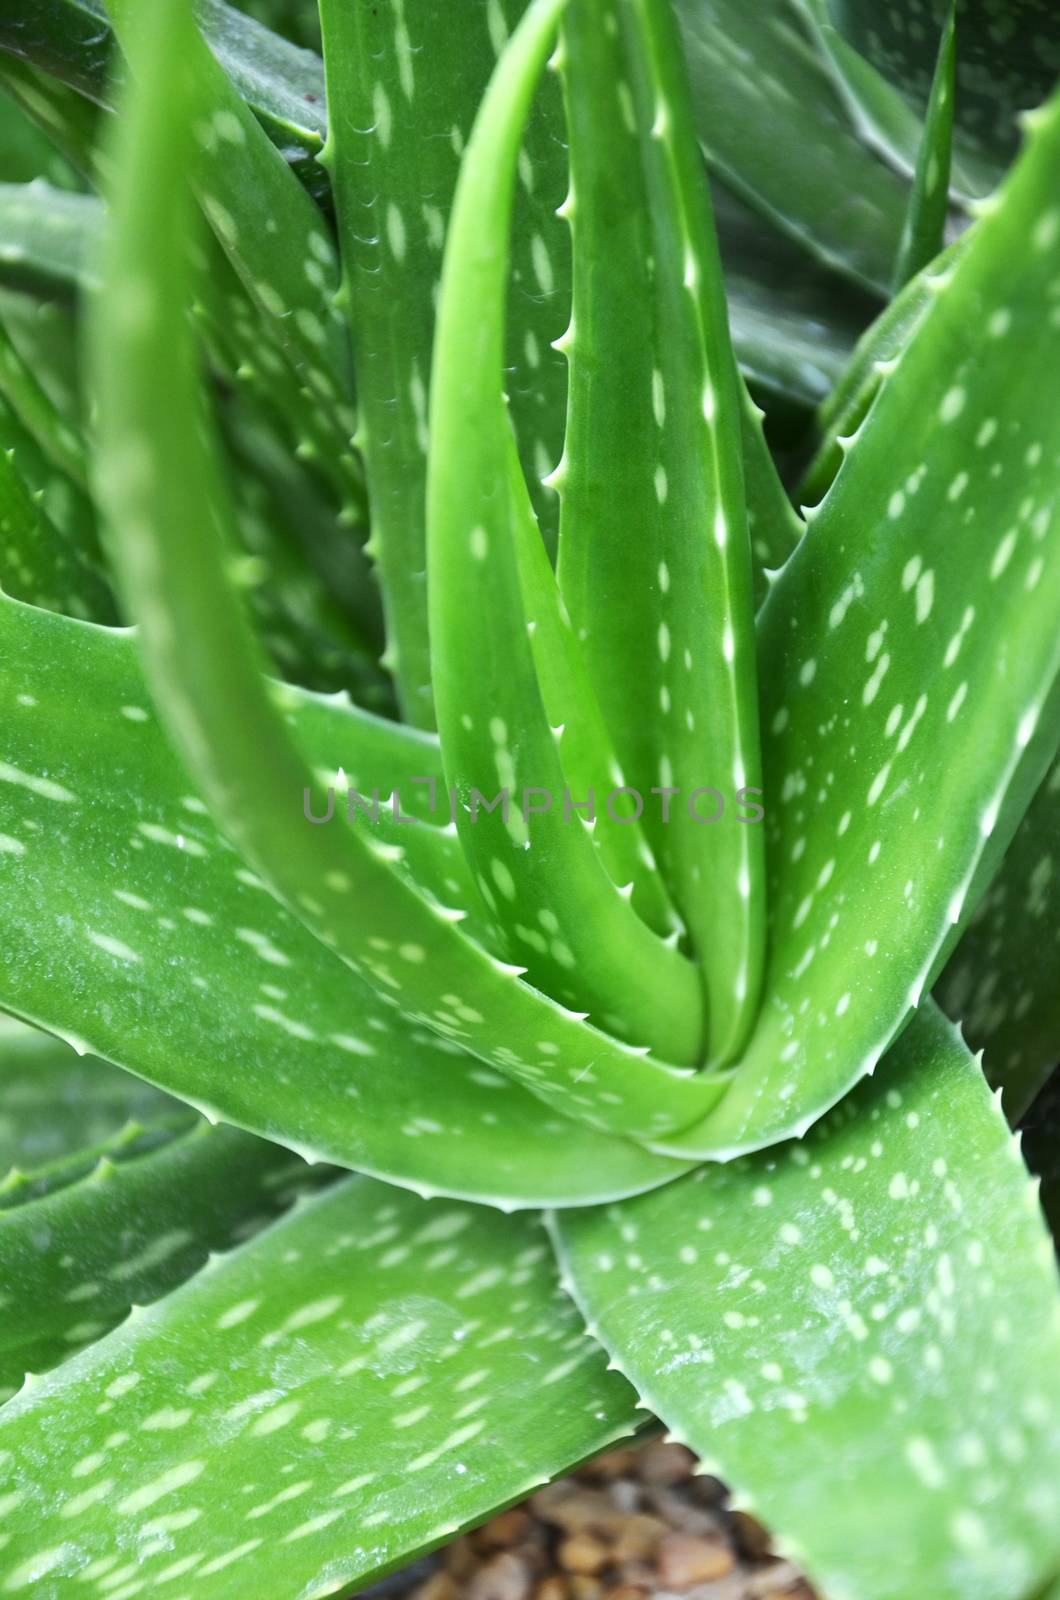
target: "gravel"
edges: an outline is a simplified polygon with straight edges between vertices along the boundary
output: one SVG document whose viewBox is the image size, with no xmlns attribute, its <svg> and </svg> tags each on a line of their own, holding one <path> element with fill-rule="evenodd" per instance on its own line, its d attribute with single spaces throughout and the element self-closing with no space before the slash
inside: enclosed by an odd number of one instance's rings
<svg viewBox="0 0 1060 1600">
<path fill-rule="evenodd" d="M 457 1539 L 429 1559 L 385 1581 L 387 1600 L 821 1600 L 791 1564 L 771 1554 L 769 1535 L 752 1516 L 728 1509 L 726 1488 L 714 1477 L 694 1474 L 695 1458 L 684 1447 L 655 1439 L 640 1446 L 612 1450 Z M 383 1585 L 364 1593 L 382 1595 Z"/>
</svg>

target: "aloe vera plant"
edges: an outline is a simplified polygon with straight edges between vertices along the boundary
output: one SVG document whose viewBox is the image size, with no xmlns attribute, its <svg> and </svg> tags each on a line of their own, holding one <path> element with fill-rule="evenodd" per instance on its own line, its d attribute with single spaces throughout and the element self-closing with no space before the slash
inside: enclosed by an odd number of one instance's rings
<svg viewBox="0 0 1060 1600">
<path fill-rule="evenodd" d="M 1060 1583 L 1060 1294 L 1037 1178 L 1056 1224 L 1060 408 L 1060 96 L 1028 113 L 1013 157 L 1010 112 L 1042 100 L 1050 24 L 1025 80 L 961 95 L 985 42 L 976 14 L 912 4 L 882 43 L 866 6 L 720 0 L 494 0 L 456 12 L 434 0 L 229 8 L 180 0 L 16 0 L 1 25 L 0 245 L 0 917 L 0 1489 L 0 1594 L 307 1599 L 349 1593 L 657 1418 L 762 1517 L 832 1600 L 1042 1600 Z"/>
</svg>

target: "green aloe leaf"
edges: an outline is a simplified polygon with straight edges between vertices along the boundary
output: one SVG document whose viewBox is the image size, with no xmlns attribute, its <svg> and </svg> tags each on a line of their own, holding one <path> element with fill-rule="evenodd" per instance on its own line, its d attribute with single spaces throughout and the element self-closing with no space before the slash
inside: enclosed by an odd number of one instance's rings
<svg viewBox="0 0 1060 1600">
<path fill-rule="evenodd" d="M 949 246 L 940 259 L 907 283 L 864 332 L 836 384 L 819 408 L 815 429 L 819 443 L 799 486 L 799 499 L 804 505 L 815 506 L 823 497 L 833 481 L 846 451 L 863 423 L 885 375 L 904 350 L 931 307 L 936 293 L 935 279 L 944 278 L 971 242 L 971 229 Z"/>
<path fill-rule="evenodd" d="M 758 621 L 772 941 L 760 1018 L 735 1080 L 715 1116 L 674 1143 L 684 1153 L 746 1149 L 803 1128 L 875 1065 L 926 990 L 988 881 L 1057 748 L 1060 639 L 1053 624 L 1060 601 L 1060 547 L 1049 537 L 1060 415 L 1039 403 L 1060 346 L 1055 286 L 1060 256 L 1060 213 L 1054 192 L 1060 130 L 1060 98 L 1037 117 L 1025 152 L 954 267 L 933 281 L 933 300 L 914 337 L 881 390 L 833 485 L 771 591 Z M 913 469 L 895 478 L 900 455 Z"/>
<path fill-rule="evenodd" d="M 311 51 L 298 49 L 221 0 L 201 0 L 195 10 L 216 56 L 275 143 L 312 188 L 315 159 L 323 144 L 325 100 L 321 62 Z M 104 6 L 96 0 L 41 0 L 28 16 L 21 10 L 0 17 L 0 48 L 39 66 L 98 105 L 112 107 L 116 83 L 112 71 L 113 39 Z"/>
<path fill-rule="evenodd" d="M 1051 91 L 1060 72 L 1060 48 L 1055 25 L 1055 11 L 1048 0 L 962 0 L 960 11 L 961 44 L 957 78 L 958 121 L 966 146 L 985 169 L 1010 161 L 1018 142 L 1018 113 L 1034 109 Z M 927 101 L 934 68 L 934 46 L 939 25 L 945 15 L 947 0 L 906 0 L 901 7 L 884 11 L 872 0 L 826 0 L 838 32 L 919 111 Z"/>
<path fill-rule="evenodd" d="M 0 1016 L 0 1172 L 38 1168 L 117 1134 L 128 1122 L 147 1120 L 173 1105 L 168 1098 L 128 1073 L 119 1071 L 94 1057 L 81 1056 L 64 1041 L 5 1016 Z"/>
<path fill-rule="evenodd" d="M 930 1008 L 907 1031 L 872 1083 L 863 1086 L 804 1140 L 725 1166 L 711 1165 L 645 1199 L 557 1219 L 565 1272 L 592 1330 L 650 1407 L 754 1508 L 833 1600 L 968 1600 L 1012 1600 L 1029 1592 L 1060 1560 L 1060 1401 L 1051 1378 L 1060 1363 L 1060 1303 L 1052 1250 L 1020 1153 L 970 1054 L 938 1013 Z M 1004 1372 L 1001 1414 L 994 1365 Z"/>
<path fill-rule="evenodd" d="M 498 241 L 507 239 L 523 118 L 553 38 L 557 7 L 535 9 L 490 82 L 467 149 L 451 218 L 440 297 L 432 390 L 428 492 L 428 562 L 436 708 L 447 775 L 460 792 L 460 840 L 516 959 L 526 965 L 531 981 L 635 1045 L 651 1044 L 666 1058 L 686 1065 L 697 1061 L 702 1043 L 702 998 L 696 970 L 680 950 L 648 929 L 606 871 L 580 815 L 572 814 L 565 797 L 566 731 L 557 739 L 550 720 L 579 715 L 577 641 L 568 635 L 511 436 L 502 388 L 503 324 L 508 257 Z M 607 764 L 593 776 L 599 810 L 618 770 L 608 751 Z M 491 800 L 498 789 L 511 794 L 510 807 L 484 813 L 475 795 Z M 539 689 L 535 655 L 543 655 L 551 680 Z M 483 671 L 483 663 L 504 661 L 504 673 Z M 473 634 L 466 628 L 469 615 L 481 619 Z M 534 795 L 539 814 L 531 814 L 525 796 Z"/>
<path fill-rule="evenodd" d="M 310 1184 L 324 1181 L 329 1169 L 311 1169 L 289 1152 L 230 1128 L 215 1128 L 200 1120 L 192 1129 L 155 1145 L 150 1151 L 115 1162 L 103 1156 L 86 1176 L 6 1212 L 0 1219 L 0 1275 L 6 1290 L 0 1309 L 0 1396 L 16 1392 L 27 1373 L 39 1374 L 71 1357 L 77 1350 L 101 1337 L 126 1316 L 131 1306 L 154 1301 L 199 1270 L 212 1250 L 225 1249 L 256 1231 Z"/>
<path fill-rule="evenodd" d="M 94 196 L 65 192 L 39 179 L 28 183 L 2 183 L 0 187 L 0 280 L 14 287 L 46 294 L 71 292 L 85 283 L 102 224 L 102 207 Z"/>
<path fill-rule="evenodd" d="M 233 842 L 302 921 L 408 1019 L 492 1063 L 572 1115 L 618 1132 L 667 1131 L 688 1122 L 718 1100 L 722 1083 L 674 1069 L 596 1031 L 562 1004 L 519 982 L 520 970 L 483 951 L 457 927 L 463 909 L 430 901 L 394 873 L 388 852 L 350 826 L 308 827 L 291 808 L 309 782 L 305 757 L 280 721 L 262 675 L 260 655 L 226 571 L 230 517 L 202 413 L 200 388 L 183 309 L 191 277 L 184 250 L 188 215 L 181 203 L 195 88 L 162 51 L 168 37 L 180 41 L 180 12 L 151 34 L 155 48 L 122 135 L 125 181 L 117 204 L 103 300 L 93 328 L 104 456 L 101 487 L 114 524 L 116 554 L 136 613 L 146 624 L 142 642 L 154 691 L 176 737 Z M 123 308 L 149 282 L 154 316 L 131 322 Z M 373 940 L 364 940 L 363 906 L 372 906 Z M 185 651 L 180 641 L 193 633 L 199 648 Z"/>
<path fill-rule="evenodd" d="M 22 106 L 7 80 L 4 62 L 0 61 L 0 179 L 5 183 L 23 183 L 39 177 L 66 191 L 79 189 L 81 181 L 26 108 Z"/>
<path fill-rule="evenodd" d="M 636 1398 L 589 1339 L 559 1290 L 546 1236 L 535 1219 L 505 1219 L 475 1208 L 420 1201 L 357 1178 L 306 1204 L 236 1253 L 226 1257 L 8 1404 L 0 1419 L 0 1467 L 4 1514 L 0 1543 L 7 1591 L 63 1600 L 79 1579 L 101 1582 L 116 1600 L 186 1578 L 199 1600 L 230 1600 L 234 1584 L 246 1590 L 323 1598 L 408 1559 L 637 1427 Z"/>
<path fill-rule="evenodd" d="M 35 492 L 21 471 L 24 430 L 4 399 L 0 396 L 0 563 L 0 585 L 6 594 L 78 617 L 112 621 L 115 616 L 113 597 L 92 551 L 81 549 L 52 519 L 41 498 L 43 491 Z"/>
<path fill-rule="evenodd" d="M 54 466 L 80 489 L 87 489 L 86 445 L 77 424 L 64 418 L 21 355 L 6 329 L 0 320 L 0 392 L 53 462 Z"/>
<path fill-rule="evenodd" d="M 710 187 L 724 274 L 732 342 L 738 365 L 760 401 L 768 406 L 787 401 L 805 405 L 821 404 L 841 377 L 857 338 L 879 310 L 877 296 L 842 282 L 754 210 L 715 175 Z"/>
<path fill-rule="evenodd" d="M 888 80 L 834 25 L 829 0 L 794 0 L 829 66 L 837 89 L 862 140 L 899 171 L 912 176 L 921 146 L 924 123 L 922 113 L 929 82 L 923 82 L 924 94 L 915 106 L 904 97 L 900 87 Z M 956 197 L 966 199 L 988 193 L 1002 175 L 999 163 L 971 147 L 958 129 L 952 161 L 952 184 Z M 935 31 L 944 18 L 941 9 L 930 19 Z"/>
<path fill-rule="evenodd" d="M 957 47 L 956 0 L 952 0 L 942 31 L 914 176 L 894 273 L 894 286 L 896 293 L 939 253 L 943 245 L 948 212 L 955 97 Z"/>
<path fill-rule="evenodd" d="M 823 57 L 814 50 L 799 16 L 784 0 L 760 0 L 752 7 L 739 0 L 677 0 L 676 11 L 682 27 L 700 140 L 709 162 L 740 195 L 841 276 L 886 293 L 905 209 L 905 184 L 858 140 Z M 769 78 L 780 87 L 765 106 L 760 85 Z"/>
<path fill-rule="evenodd" d="M 161 1146 L 187 1130 L 195 1121 L 194 1112 L 159 1094 L 159 1099 L 170 1108 L 164 1115 L 159 1115 L 145 1122 L 129 1121 L 116 1132 L 98 1143 L 84 1146 L 42 1166 L 23 1171 L 18 1168 L 12 1169 L 0 1184 L 0 1210 L 10 1213 L 32 1202 L 55 1194 L 87 1177 L 101 1161 L 116 1163 L 137 1158 Z"/>
<path fill-rule="evenodd" d="M 1005 1108 L 1013 1123 L 1023 1115 L 1060 1058 L 1060 999 L 1056 979 L 1060 941 L 1060 762 L 1054 762 L 1014 836 L 996 877 L 938 982 L 937 997 L 947 1012 L 960 1023 L 973 1047 L 984 1051 L 984 1067 L 989 1081 L 1002 1089 Z"/>
<path fill-rule="evenodd" d="M 572 5 L 567 30 L 575 282 L 570 358 L 571 394 L 565 457 L 556 479 L 562 494 L 560 581 L 606 719 L 613 732 L 623 779 L 642 795 L 679 790 L 672 816 L 667 802 L 646 812 L 645 824 L 706 975 L 710 1059 L 725 1062 L 738 1050 L 755 1015 L 763 951 L 762 832 L 730 821 L 711 827 L 736 791 L 759 785 L 750 558 L 742 480 L 739 384 L 730 348 L 717 248 L 677 44 L 662 7 L 637 4 L 623 21 L 626 37 L 613 30 L 621 14 L 607 3 Z M 630 597 L 655 592 L 659 606 L 645 608 Z"/>
<path fill-rule="evenodd" d="M 1060 1070 L 1055 1072 L 1024 1118 L 1022 1134 L 1024 1155 L 1032 1172 L 1041 1178 L 1040 1198 L 1057 1246 L 1060 1251 Z"/>
<path fill-rule="evenodd" d="M 53 160 L 30 176 L 50 178 L 49 168 L 58 162 L 59 172 L 54 181 L 72 190 L 79 190 L 93 178 L 95 148 L 101 119 L 99 108 L 84 98 L 74 89 L 28 62 L 6 53 L 0 47 L 0 86 L 34 125 L 53 151 Z M 3 173 L 5 181 L 18 176 L 5 162 Z"/>
<path fill-rule="evenodd" d="M 0 865 L 3 913 L 0 1003 L 155 1082 L 210 1116 L 244 1126 L 303 1153 L 429 1189 L 509 1204 L 578 1203 L 641 1189 L 680 1170 L 675 1164 L 584 1129 L 576 1142 L 559 1137 L 563 1124 L 534 1098 L 422 1026 L 408 1027 L 280 905 L 205 819 L 205 810 L 155 722 L 130 637 L 0 601 L 0 692 L 5 728 L 4 766 L 0 771 Z M 366 794 L 396 773 L 402 796 L 430 791 L 404 782 L 405 774 L 431 773 L 431 741 L 355 712 L 338 702 L 284 690 L 286 711 L 321 767 L 337 758 Z M 318 834 L 301 816 L 302 795 L 288 796 L 294 827 Z M 74 703 L 67 692 L 74 681 L 84 690 Z"/>
<path fill-rule="evenodd" d="M 199 113 L 195 134 L 203 150 L 195 166 L 202 208 L 252 300 L 271 321 L 296 373 L 319 407 L 349 407 L 350 371 L 345 326 L 334 303 L 339 283 L 338 255 L 320 210 L 291 174 L 283 157 L 257 123 L 252 112 L 199 35 L 188 33 L 188 45 L 196 78 Z M 124 51 L 136 67 L 144 21 L 135 0 L 110 0 L 109 11 Z M 352 434 L 353 416 L 350 410 L 345 433 Z"/>
<path fill-rule="evenodd" d="M 351 319 L 361 415 L 360 438 L 368 470 L 372 505 L 372 536 L 388 604 L 388 660 L 400 686 L 405 716 L 419 726 L 432 723 L 427 617 L 424 505 L 426 478 L 427 409 L 436 298 L 442 251 L 461 155 L 497 54 L 524 5 L 518 0 L 478 7 L 455 29 L 449 9 L 437 0 L 413 0 L 396 12 L 324 0 L 321 10 L 329 85 L 330 128 L 325 163 L 332 176 L 343 246 L 344 296 Z M 533 119 L 521 157 L 508 349 L 509 385 L 521 450 L 540 513 L 547 515 L 547 496 L 537 481 L 554 467 L 562 438 L 563 364 L 551 347 L 566 323 L 569 280 L 567 241 L 553 210 L 562 200 L 566 179 L 561 110 L 554 95 Z"/>
</svg>

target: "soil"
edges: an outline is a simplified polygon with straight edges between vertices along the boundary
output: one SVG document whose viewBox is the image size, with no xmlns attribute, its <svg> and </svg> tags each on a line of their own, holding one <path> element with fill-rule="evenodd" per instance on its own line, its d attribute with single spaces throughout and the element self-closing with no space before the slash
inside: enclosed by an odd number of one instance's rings
<svg viewBox="0 0 1060 1600">
<path fill-rule="evenodd" d="M 406 1570 L 362 1593 L 378 1600 L 821 1600 L 791 1564 L 772 1555 L 767 1531 L 748 1514 L 728 1508 L 726 1488 L 714 1477 L 694 1474 L 695 1458 L 684 1447 L 655 1439 L 639 1446 L 612 1450 Z"/>
</svg>

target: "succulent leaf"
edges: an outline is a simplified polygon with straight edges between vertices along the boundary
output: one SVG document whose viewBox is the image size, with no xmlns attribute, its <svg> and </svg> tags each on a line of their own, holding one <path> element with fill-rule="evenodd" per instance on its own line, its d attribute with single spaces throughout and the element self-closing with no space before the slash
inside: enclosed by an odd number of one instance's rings
<svg viewBox="0 0 1060 1600">
<path fill-rule="evenodd" d="M 957 45 L 956 0 L 952 0 L 943 26 L 919 150 L 894 273 L 894 286 L 896 293 L 942 250 L 948 212 L 955 97 Z"/>
<path fill-rule="evenodd" d="M 323 144 L 325 95 L 321 62 L 311 51 L 298 49 L 222 0 L 199 0 L 195 10 L 214 53 L 276 145 L 285 152 L 305 182 L 312 188 L 315 159 Z M 0 16 L 0 48 L 36 65 L 95 104 L 112 109 L 120 76 L 112 72 L 113 40 L 106 9 L 98 0 L 45 0 L 27 16 L 19 11 Z"/>
<path fill-rule="evenodd" d="M 85 282 L 89 263 L 102 222 L 102 208 L 93 196 L 62 191 L 38 179 L 29 183 L 0 183 L 0 226 L 5 244 L 0 252 L 0 281 L 13 287 L 45 293 L 68 293 Z"/>
<path fill-rule="evenodd" d="M 4 879 L 5 937 L 0 1003 L 168 1089 L 209 1116 L 242 1125 L 303 1153 L 432 1190 L 505 1204 L 578 1203 L 638 1190 L 682 1170 L 673 1163 L 583 1128 L 576 1141 L 558 1137 L 563 1123 L 531 1096 L 422 1026 L 409 1027 L 284 911 L 214 829 L 155 720 L 130 638 L 0 600 L 0 682 L 5 724 L 4 768 L 0 783 L 0 870 Z M 320 766 L 339 750 L 366 793 L 391 773 L 430 773 L 430 741 L 321 697 L 285 692 L 286 711 Z M 300 815 L 301 795 L 290 796 L 294 826 L 317 833 Z M 83 687 L 76 703 L 67 696 L 72 681 Z"/>
<path fill-rule="evenodd" d="M 752 8 L 739 0 L 677 0 L 676 10 L 683 32 L 700 140 L 710 165 L 746 200 L 837 273 L 883 293 L 888 288 L 904 210 L 904 183 L 860 144 L 823 58 L 812 49 L 799 16 L 784 0 L 758 0 Z M 771 80 L 783 88 L 769 97 L 769 116 L 765 116 L 765 82 Z"/>
<path fill-rule="evenodd" d="M 1060 156 L 1060 98 L 1037 117 L 1026 149 L 957 263 L 935 280 L 933 301 L 851 447 L 830 491 L 773 587 L 758 621 L 770 883 L 771 953 L 758 1025 L 724 1102 L 699 1130 L 688 1130 L 672 1147 L 684 1154 L 752 1148 L 804 1127 L 873 1067 L 928 988 L 1003 852 L 1056 750 L 1060 640 L 1053 623 L 1060 601 L 1060 547 L 1050 533 L 1060 416 L 1037 405 L 1060 348 L 1055 296 L 1060 240 L 1054 173 Z M 910 473 L 895 481 L 899 438 Z M 853 973 L 851 951 L 865 957 Z"/>
<path fill-rule="evenodd" d="M 1013 1123 L 1022 1116 L 1050 1076 L 1060 1055 L 1060 996 L 1057 979 L 1060 932 L 1060 762 L 1054 761 L 1012 840 L 999 871 L 935 987 L 940 1004 L 961 1026 L 973 1047 L 984 1051 L 984 1067 L 989 1081 L 1002 1089 L 1005 1109 Z"/>
<path fill-rule="evenodd" d="M 716 1102 L 723 1085 L 660 1063 L 586 1025 L 582 1017 L 519 980 L 519 972 L 465 937 L 457 925 L 459 911 L 426 899 L 396 875 L 386 853 L 341 820 L 333 828 L 307 827 L 291 805 L 309 784 L 307 769 L 266 688 L 258 650 L 225 568 L 230 516 L 202 415 L 201 392 L 183 311 L 191 276 L 185 253 L 188 213 L 180 204 L 195 91 L 186 74 L 174 74 L 161 48 L 171 34 L 152 26 L 153 58 L 123 129 L 123 189 L 119 198 L 94 339 L 103 443 L 102 492 L 114 524 L 115 552 L 137 616 L 145 624 L 142 642 L 154 695 L 216 814 L 237 848 L 307 926 L 405 1016 L 495 1065 L 573 1116 L 617 1132 L 670 1131 Z M 152 317 L 131 322 L 124 308 L 146 280 L 152 284 Z M 362 907 L 373 905 L 373 942 L 363 939 Z M 173 38 L 180 39 L 180 12 L 168 19 Z M 187 651 L 181 641 L 193 632 L 198 648 Z"/>
<path fill-rule="evenodd" d="M 342 0 L 324 0 L 321 10 L 329 85 L 330 131 L 324 162 L 332 176 L 343 246 L 344 300 L 351 318 L 361 412 L 360 435 L 372 493 L 372 538 L 388 606 L 388 661 L 399 683 L 405 716 L 417 725 L 432 725 L 430 652 L 428 646 L 424 506 L 428 425 L 427 412 L 438 274 L 460 159 L 478 104 L 508 30 L 523 8 L 521 0 L 497 0 L 466 15 L 455 29 L 449 11 L 435 0 L 417 0 L 397 10 L 345 5 Z M 548 106 L 528 141 L 521 162 L 519 230 L 515 248 L 520 279 L 513 291 L 507 367 L 521 450 L 541 502 L 537 480 L 554 467 L 562 421 L 563 366 L 550 347 L 564 323 L 563 288 L 569 277 L 562 226 L 553 215 L 566 183 L 561 111 Z"/>
<path fill-rule="evenodd" d="M 507 238 L 522 122 L 555 33 L 556 3 L 528 12 L 490 84 L 467 149 L 453 209 L 442 280 L 432 386 L 428 499 L 428 546 L 431 634 L 435 655 L 435 697 L 447 780 L 459 790 L 461 841 L 515 958 L 528 968 L 530 981 L 634 1045 L 649 1044 L 671 1062 L 695 1064 L 702 1045 L 702 997 L 698 975 L 685 955 L 648 929 L 607 872 L 581 817 L 568 808 L 565 730 L 557 736 L 550 718 L 569 711 L 579 718 L 577 641 L 568 635 L 512 440 L 502 389 L 507 253 L 497 241 Z M 624 780 L 605 749 L 605 764 L 591 779 L 592 798 L 603 811 L 605 790 Z M 477 795 L 491 803 L 499 784 L 511 803 L 483 814 Z M 546 658 L 549 687 L 539 686 L 535 656 Z"/>
<path fill-rule="evenodd" d="M 741 465 L 740 384 L 732 358 L 718 255 L 677 43 L 663 7 L 579 1 L 570 7 L 565 53 L 571 140 L 575 290 L 570 344 L 571 396 L 561 486 L 560 582 L 615 745 L 623 779 L 642 795 L 681 791 L 672 815 L 667 801 L 645 813 L 645 828 L 677 902 L 706 977 L 710 1060 L 725 1063 L 739 1050 L 755 1013 L 763 953 L 762 832 L 745 824 L 710 826 L 741 789 L 759 786 L 750 559 Z"/>
<path fill-rule="evenodd" d="M 80 1056 L 64 1041 L 5 1016 L 0 1016 L 0 1171 L 40 1168 L 117 1133 L 131 1120 L 145 1121 L 174 1106 L 172 1101 L 138 1079 L 93 1057 Z"/>
<path fill-rule="evenodd" d="M 227 1248 L 259 1229 L 299 1193 L 329 1177 L 328 1168 L 310 1168 L 289 1152 L 231 1128 L 214 1128 L 200 1119 L 191 1130 L 157 1143 L 146 1152 L 115 1162 L 103 1156 L 85 1176 L 0 1215 L 0 1272 L 8 1292 L 0 1314 L 0 1397 L 15 1393 L 27 1372 L 38 1374 L 65 1361 L 79 1349 L 101 1337 L 125 1317 L 132 1305 L 144 1305 L 159 1298 L 201 1268 L 211 1250 Z"/>
<path fill-rule="evenodd" d="M 349 407 L 350 374 L 346 330 L 333 302 L 339 285 L 338 255 L 321 213 L 293 175 L 198 32 L 187 31 L 188 70 L 194 71 L 199 112 L 195 131 L 200 154 L 194 166 L 203 210 L 252 300 L 272 323 L 302 384 L 324 409 Z M 146 18 L 134 0 L 109 0 L 109 13 L 126 56 L 136 68 Z M 274 231 L 259 225 L 263 210 Z M 350 410 L 347 436 L 353 432 L 353 416 Z"/>
<path fill-rule="evenodd" d="M 0 526 L 4 530 L 0 551 L 0 584 L 4 592 L 32 603 L 75 616 L 111 621 L 116 617 L 109 585 L 93 559 L 93 553 L 82 550 L 56 525 L 42 501 L 43 491 L 35 492 L 22 474 L 22 455 L 33 447 L 16 415 L 0 395 Z"/>
<path fill-rule="evenodd" d="M 907 283 L 863 333 L 837 382 L 819 408 L 816 427 L 818 447 L 799 484 L 798 498 L 804 506 L 814 506 L 821 501 L 839 469 L 845 450 L 863 423 L 885 375 L 896 362 L 930 308 L 935 295 L 934 280 L 955 265 L 973 237 L 970 230 L 958 238 L 934 264 Z"/>
<path fill-rule="evenodd" d="M 30 1587 L 39 1600 L 61 1600 L 86 1572 L 121 1600 L 131 1583 L 160 1586 L 186 1573 L 199 1600 L 230 1600 L 234 1586 L 311 1598 L 332 1595 L 430 1547 L 638 1426 L 635 1396 L 583 1330 L 559 1289 L 547 1239 L 534 1218 L 502 1218 L 477 1208 L 421 1201 L 358 1177 L 299 1207 L 281 1221 L 23 1392 L 0 1413 L 0 1482 L 4 1490 L 3 1560 L 9 1591 Z"/>
<path fill-rule="evenodd" d="M 927 1008 L 893 1048 L 875 1081 L 864 1085 L 805 1139 L 723 1166 L 712 1164 L 647 1198 L 559 1218 L 555 1224 L 565 1272 L 591 1330 L 665 1423 L 734 1486 L 737 1503 L 757 1511 L 833 1600 L 869 1595 L 875 1600 L 1007 1600 L 1029 1592 L 1060 1559 L 1060 1403 L 1049 1377 L 1060 1361 L 1060 1326 L 1053 1255 L 1019 1151 L 967 1048 L 934 1008 Z M 1003 1411 L 994 1380 L 995 1364 L 1003 1366 Z"/>
<path fill-rule="evenodd" d="M 966 146 L 986 170 L 996 170 L 1014 154 L 1018 141 L 1018 114 L 1032 110 L 1053 90 L 1060 67 L 1060 55 L 1051 0 L 960 0 L 961 49 L 957 80 L 958 122 Z M 935 61 L 934 43 L 947 0 L 906 0 L 902 7 L 885 13 L 871 0 L 826 0 L 834 22 L 841 35 L 919 111 L 928 99 Z"/>
</svg>

